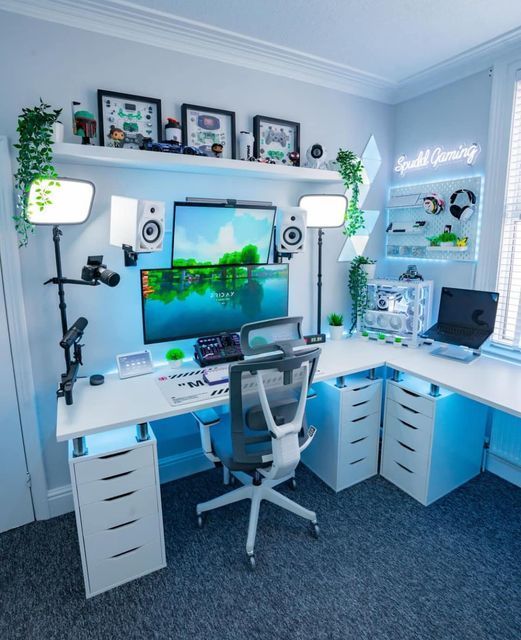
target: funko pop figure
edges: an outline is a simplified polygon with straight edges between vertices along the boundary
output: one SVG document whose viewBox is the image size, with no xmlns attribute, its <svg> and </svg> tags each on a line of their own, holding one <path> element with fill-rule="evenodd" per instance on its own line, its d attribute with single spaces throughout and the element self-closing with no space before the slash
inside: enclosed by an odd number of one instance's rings
<svg viewBox="0 0 521 640">
<path fill-rule="evenodd" d="M 113 147 L 120 148 L 124 146 L 125 137 L 125 133 L 122 129 L 118 128 L 113 125 L 111 125 L 109 133 L 108 132 L 108 137 L 110 141 L 109 145 Z"/>
<path fill-rule="evenodd" d="M 213 143 L 211 147 L 212 154 L 216 157 L 221 157 L 223 152 L 223 145 L 219 143 Z"/>
</svg>

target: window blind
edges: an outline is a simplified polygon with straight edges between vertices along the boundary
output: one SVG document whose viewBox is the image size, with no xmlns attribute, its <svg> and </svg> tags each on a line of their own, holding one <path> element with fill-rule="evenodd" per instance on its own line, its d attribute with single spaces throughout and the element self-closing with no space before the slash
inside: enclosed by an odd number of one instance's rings
<svg viewBox="0 0 521 640">
<path fill-rule="evenodd" d="M 504 347 L 521 350 L 521 73 L 518 73 L 516 81 L 507 177 L 497 280 L 497 290 L 500 295 L 493 342 Z"/>
</svg>

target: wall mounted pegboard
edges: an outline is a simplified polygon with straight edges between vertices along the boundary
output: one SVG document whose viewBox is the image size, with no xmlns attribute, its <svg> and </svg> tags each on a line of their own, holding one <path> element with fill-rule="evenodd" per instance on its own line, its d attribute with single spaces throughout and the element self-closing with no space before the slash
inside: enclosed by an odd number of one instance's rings
<svg viewBox="0 0 521 640">
<path fill-rule="evenodd" d="M 429 259 L 472 262 L 477 260 L 478 254 L 482 193 L 482 177 L 476 176 L 391 188 L 387 212 L 386 257 Z M 450 214 L 450 196 L 459 189 L 466 189 L 473 192 L 476 198 L 473 215 L 467 220 L 463 221 Z M 427 237 L 440 236 L 448 225 L 459 238 L 467 237 L 467 246 L 441 247 L 431 247 Z M 426 212 L 423 205 L 423 197 L 430 194 L 436 194 L 444 200 L 446 207 L 438 214 L 431 214 Z M 466 204 L 462 196 L 460 204 Z"/>
</svg>

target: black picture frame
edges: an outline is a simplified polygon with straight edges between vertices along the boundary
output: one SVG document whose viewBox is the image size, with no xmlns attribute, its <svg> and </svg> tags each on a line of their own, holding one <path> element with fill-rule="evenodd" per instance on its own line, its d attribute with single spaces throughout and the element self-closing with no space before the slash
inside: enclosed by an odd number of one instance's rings
<svg viewBox="0 0 521 640">
<path fill-rule="evenodd" d="M 162 138 L 162 124 L 161 103 L 160 99 L 106 90 L 102 90 L 98 89 L 97 95 L 98 107 L 99 133 L 99 140 L 100 146 L 108 146 L 105 139 L 110 127 L 109 122 L 105 123 L 103 104 L 104 100 L 112 98 L 116 100 L 122 100 L 130 102 L 139 102 L 148 103 L 150 107 L 155 107 L 155 118 L 152 119 L 156 129 L 157 139 L 153 136 L 145 136 L 151 137 L 154 142 L 160 142 Z M 119 145 L 111 145 L 117 148 L 140 148 L 137 142 L 131 146 Z M 152 112 L 149 114 L 152 116 Z"/>
<path fill-rule="evenodd" d="M 287 149 L 285 158 L 277 162 L 277 158 L 273 158 L 277 164 L 282 164 L 288 166 L 292 166 L 293 164 L 287 157 L 288 153 L 295 151 L 300 155 L 300 123 L 292 121 L 276 118 L 260 115 L 256 115 L 253 120 L 254 138 L 254 154 L 257 159 L 264 159 L 268 157 L 265 153 L 261 144 L 261 126 L 264 124 L 271 125 L 275 125 L 278 127 L 284 127 L 294 129 L 294 139 L 295 141 L 294 148 Z M 299 159 L 298 166 L 301 164 Z"/>
<path fill-rule="evenodd" d="M 182 138 L 183 145 L 188 146 L 194 146 L 201 150 L 207 155 L 212 156 L 203 148 L 209 145 L 198 145 L 194 143 L 189 126 L 189 119 L 188 112 L 191 110 L 206 113 L 217 116 L 219 115 L 224 116 L 230 119 L 230 129 L 231 139 L 224 142 L 224 148 L 231 148 L 230 158 L 235 160 L 237 156 L 236 141 L 236 113 L 232 111 L 216 108 L 184 103 L 181 106 Z M 228 154 L 224 155 L 221 157 L 228 157 Z"/>
</svg>

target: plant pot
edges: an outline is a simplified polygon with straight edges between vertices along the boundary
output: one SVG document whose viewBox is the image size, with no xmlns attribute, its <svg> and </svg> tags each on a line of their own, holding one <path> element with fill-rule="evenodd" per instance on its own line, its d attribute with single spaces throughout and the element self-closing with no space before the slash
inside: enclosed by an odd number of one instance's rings
<svg viewBox="0 0 521 640">
<path fill-rule="evenodd" d="M 62 143 L 64 139 L 64 125 L 60 122 L 55 122 L 52 126 L 52 142 L 56 144 L 57 143 Z"/>
<path fill-rule="evenodd" d="M 439 246 L 442 247 L 448 248 L 456 246 L 454 242 L 440 242 Z"/>
<path fill-rule="evenodd" d="M 360 267 L 367 275 L 368 280 L 374 279 L 376 274 L 376 264 L 364 264 L 360 265 Z"/>
<path fill-rule="evenodd" d="M 331 340 L 341 340 L 343 337 L 344 327 L 343 325 L 337 326 L 329 325 L 330 336 Z"/>
<path fill-rule="evenodd" d="M 370 337 L 369 335 L 361 335 L 361 339 L 365 341 L 369 341 Z"/>
<path fill-rule="evenodd" d="M 180 359 L 176 360 L 170 360 L 168 361 L 169 365 L 172 369 L 175 369 L 181 367 L 183 361 L 181 360 L 183 359 Z"/>
</svg>

